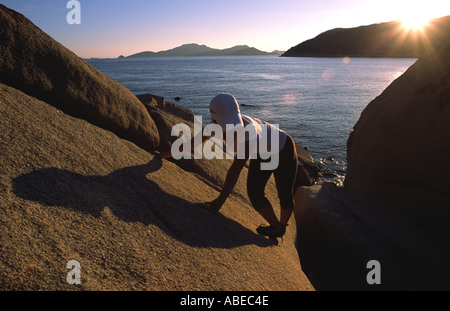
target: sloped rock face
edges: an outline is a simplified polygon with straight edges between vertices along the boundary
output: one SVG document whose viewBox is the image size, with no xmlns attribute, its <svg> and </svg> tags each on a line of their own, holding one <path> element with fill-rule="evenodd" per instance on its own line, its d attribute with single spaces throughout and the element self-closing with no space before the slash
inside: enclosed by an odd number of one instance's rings
<svg viewBox="0 0 450 311">
<path fill-rule="evenodd" d="M 213 188 L 169 161 L 162 161 L 134 144 L 87 122 L 67 115 L 47 104 L 6 85 L 0 84 L 0 290 L 279 290 L 314 290 L 302 272 L 294 246 L 295 230 L 289 229 L 282 245 L 275 247 L 271 242 L 256 234 L 254 230 L 262 221 L 246 200 L 234 195 L 230 196 L 218 216 L 203 210 L 200 205 L 215 198 L 218 194 Z M 67 263 L 75 259 L 81 264 L 81 285 L 71 285 L 66 281 Z M 269 198 L 276 198 L 275 187 L 268 189 Z"/>
<path fill-rule="evenodd" d="M 144 106 L 128 89 L 91 66 L 43 32 L 24 16 L 0 4 L 0 82 L 13 87 L 48 103 L 70 115 L 86 120 L 91 123 L 111 131 L 117 135 L 133 142 L 147 150 L 155 149 L 159 143 L 159 136 L 155 125 Z"/>
</svg>

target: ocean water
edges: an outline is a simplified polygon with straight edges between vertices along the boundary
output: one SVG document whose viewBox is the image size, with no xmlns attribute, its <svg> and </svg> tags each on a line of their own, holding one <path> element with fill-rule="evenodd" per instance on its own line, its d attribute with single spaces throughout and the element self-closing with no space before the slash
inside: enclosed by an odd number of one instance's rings
<svg viewBox="0 0 450 311">
<path fill-rule="evenodd" d="M 136 94 L 149 93 L 160 96 L 192 110 L 195 114 L 203 117 L 204 124 L 210 123 L 209 102 L 217 93 L 224 92 L 232 93 L 241 105 L 241 112 L 277 125 L 291 135 L 297 143 L 308 148 L 309 153 L 322 168 L 322 179 L 342 185 L 346 170 L 346 145 L 348 136 L 365 106 L 414 63 L 416 59 L 358 58 L 286 58 L 271 56 L 259 56 L 257 57 L 193 57 L 171 58 L 121 59 L 91 59 L 85 60 L 104 73 L 115 79 Z M 175 97 L 181 97 L 180 101 L 175 101 Z"/>
</svg>

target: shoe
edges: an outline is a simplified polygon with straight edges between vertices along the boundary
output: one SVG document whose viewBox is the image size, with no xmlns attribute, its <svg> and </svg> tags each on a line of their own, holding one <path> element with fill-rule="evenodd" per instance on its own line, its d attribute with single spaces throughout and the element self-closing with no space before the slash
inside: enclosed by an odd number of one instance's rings
<svg viewBox="0 0 450 311">
<path fill-rule="evenodd" d="M 286 227 L 287 226 L 279 224 L 281 225 L 268 226 L 260 225 L 256 230 L 258 234 L 274 239 L 281 238 L 283 237 L 286 231 Z"/>
</svg>

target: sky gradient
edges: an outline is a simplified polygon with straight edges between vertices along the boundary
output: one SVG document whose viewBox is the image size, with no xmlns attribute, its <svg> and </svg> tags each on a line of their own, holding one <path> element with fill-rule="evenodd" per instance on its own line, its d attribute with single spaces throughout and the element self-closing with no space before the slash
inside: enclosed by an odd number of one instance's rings
<svg viewBox="0 0 450 311">
<path fill-rule="evenodd" d="M 70 10 L 66 8 L 68 0 L 0 0 L 0 3 L 23 14 L 45 32 L 81 57 L 117 57 L 121 55 L 128 55 L 143 51 L 156 51 L 166 50 L 187 43 L 203 44 L 215 48 L 225 48 L 245 44 L 264 51 L 285 50 L 330 29 L 340 27 L 352 27 L 396 20 L 412 16 L 440 17 L 450 15 L 450 0 L 429 0 L 425 1 L 405 0 L 318 0 L 311 1 L 301 0 L 230 0 L 226 1 L 206 0 L 79 0 L 81 7 L 81 25 L 68 25 L 66 17 Z"/>
</svg>

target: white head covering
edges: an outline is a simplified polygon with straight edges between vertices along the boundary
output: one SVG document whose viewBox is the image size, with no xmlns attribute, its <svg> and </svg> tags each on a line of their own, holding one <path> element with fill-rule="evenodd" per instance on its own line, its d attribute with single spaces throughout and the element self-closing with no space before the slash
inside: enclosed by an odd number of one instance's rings
<svg viewBox="0 0 450 311">
<path fill-rule="evenodd" d="M 244 126 L 241 115 L 239 105 L 236 99 L 233 95 L 226 93 L 222 93 L 217 95 L 211 100 L 210 105 L 210 111 L 212 119 L 216 121 L 222 128 L 224 130 L 226 130 L 226 125 L 229 124 L 234 126 L 239 125 Z"/>
</svg>

